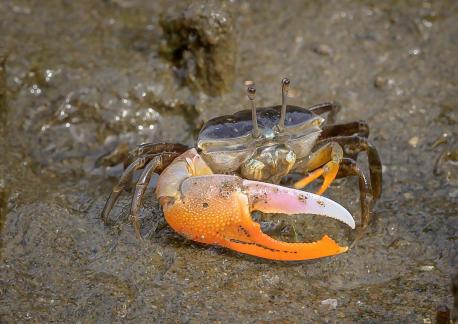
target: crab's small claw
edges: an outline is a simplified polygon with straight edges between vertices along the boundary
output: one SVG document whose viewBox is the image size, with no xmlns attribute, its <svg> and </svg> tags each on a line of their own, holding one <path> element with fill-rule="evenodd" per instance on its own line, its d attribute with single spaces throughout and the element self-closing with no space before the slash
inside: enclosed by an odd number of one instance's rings
<svg viewBox="0 0 458 324">
<path fill-rule="evenodd" d="M 268 259 L 279 260 L 303 260 L 335 255 L 347 251 L 348 247 L 341 247 L 326 235 L 319 241 L 311 243 L 288 243 L 275 240 L 262 232 L 259 224 L 252 220 L 250 212 L 256 210 L 271 213 L 300 214 L 304 213 L 321 215 L 331 217 L 339 220 L 354 228 L 355 224 L 353 218 L 345 208 L 329 199 L 309 193 L 276 185 L 253 181 L 244 180 L 236 176 L 216 175 L 190 177 L 182 182 L 180 195 L 174 198 L 160 197 L 166 220 L 174 230 L 190 239 L 204 243 L 220 245 L 244 253 Z"/>
</svg>

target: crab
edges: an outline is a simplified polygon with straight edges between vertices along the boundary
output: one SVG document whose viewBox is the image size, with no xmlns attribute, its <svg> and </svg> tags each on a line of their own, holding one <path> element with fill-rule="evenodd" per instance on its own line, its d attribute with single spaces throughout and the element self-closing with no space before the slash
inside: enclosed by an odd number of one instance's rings
<svg viewBox="0 0 458 324">
<path fill-rule="evenodd" d="M 287 105 L 287 98 L 290 82 L 286 77 L 282 82 L 282 104 L 270 107 L 256 108 L 254 101 L 256 90 L 253 84 L 248 86 L 247 93 L 252 109 L 240 111 L 232 115 L 222 116 L 209 120 L 200 131 L 195 148 L 170 143 L 142 144 L 130 153 L 125 163 L 125 169 L 118 183 L 113 189 L 103 209 L 101 217 L 106 224 L 109 214 L 123 190 L 130 186 L 135 170 L 144 169 L 135 187 L 130 213 L 137 237 L 141 239 L 139 211 L 143 197 L 153 174 L 159 174 L 156 189 L 156 194 L 167 222 L 176 232 L 193 241 L 225 247 L 243 253 L 272 260 L 304 260 L 336 255 L 347 251 L 348 247 L 339 245 L 326 234 L 321 240 L 310 243 L 290 243 L 277 240 L 262 232 L 260 225 L 251 218 L 251 212 L 294 214 L 314 214 L 336 219 L 355 229 L 355 222 L 351 214 L 339 204 L 322 196 L 333 180 L 340 177 L 356 176 L 359 181 L 361 216 L 360 226 L 364 229 L 369 223 L 373 204 L 380 196 L 382 188 L 381 164 L 378 152 L 368 140 L 369 130 L 367 123 L 362 121 L 339 124 L 326 124 L 323 115 L 332 123 L 341 106 L 335 103 L 325 103 L 306 108 Z M 356 162 L 357 155 L 363 151 L 367 152 L 369 167 L 370 183 Z M 293 184 L 294 189 L 279 184 L 288 174 L 298 174 L 302 177 Z M 324 179 L 316 194 L 300 190 L 320 177 Z"/>
</svg>

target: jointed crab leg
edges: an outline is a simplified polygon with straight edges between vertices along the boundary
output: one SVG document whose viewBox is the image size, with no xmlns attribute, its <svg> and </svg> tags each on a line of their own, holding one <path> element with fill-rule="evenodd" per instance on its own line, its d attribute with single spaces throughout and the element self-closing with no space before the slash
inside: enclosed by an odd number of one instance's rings
<svg viewBox="0 0 458 324">
<path fill-rule="evenodd" d="M 378 154 L 371 144 L 363 137 L 355 135 L 353 136 L 346 136 L 330 137 L 329 139 L 321 140 L 318 145 L 324 145 L 311 155 L 309 159 L 297 165 L 296 171 L 304 170 L 314 170 L 305 177 L 294 184 L 294 188 L 303 188 L 322 175 L 323 175 L 325 180 L 317 194 L 321 194 L 326 187 L 336 178 L 351 176 L 357 176 L 359 181 L 361 212 L 361 224 L 363 228 L 368 225 L 370 218 L 370 210 L 373 199 L 378 199 L 381 192 L 381 163 Z M 351 156 L 356 155 L 363 150 L 367 150 L 368 155 L 371 184 L 369 184 L 364 174 L 352 158 L 342 157 L 342 149 L 341 144 L 346 152 Z M 325 175 L 325 169 L 328 164 L 321 168 L 316 169 L 316 167 L 325 163 L 329 159 L 336 161 L 339 160 L 340 168 L 337 168 L 338 173 L 329 172 Z M 333 160 L 331 152 L 335 152 Z M 370 191 L 372 197 L 367 196 Z"/>
<path fill-rule="evenodd" d="M 317 192 L 320 196 L 327 189 L 336 176 L 339 169 L 339 165 L 343 156 L 343 152 L 341 147 L 338 143 L 330 142 L 321 147 L 311 155 L 308 159 L 303 162 L 298 162 L 296 165 L 295 170 L 299 172 L 303 170 L 313 170 L 309 175 L 298 181 L 293 186 L 297 189 L 303 188 L 322 175 L 325 181 Z"/>
<path fill-rule="evenodd" d="M 327 120 L 331 124 L 335 122 L 335 119 L 337 114 L 341 109 L 341 105 L 335 102 L 326 102 L 328 103 L 323 103 L 315 105 L 311 107 L 309 107 L 309 110 L 316 114 L 320 115 L 322 114 L 329 113 Z"/>
<path fill-rule="evenodd" d="M 185 145 L 181 144 L 169 143 L 145 143 L 136 147 L 134 150 L 130 151 L 124 163 L 124 168 L 126 169 L 135 161 L 140 158 L 149 156 L 151 160 L 151 158 L 157 155 L 164 154 L 176 153 L 175 157 L 183 153 L 190 148 Z M 130 179 L 126 179 L 126 182 L 129 186 L 132 181 L 133 172 Z M 168 165 L 164 165 L 164 169 L 165 167 Z"/>
<path fill-rule="evenodd" d="M 141 239 L 140 226 L 139 215 L 139 211 L 141 204 L 141 202 L 147 188 L 153 174 L 162 164 L 162 160 L 161 156 L 155 156 L 146 166 L 143 171 L 135 187 L 135 192 L 132 199 L 131 210 L 130 214 L 135 230 L 137 238 Z"/>
<path fill-rule="evenodd" d="M 114 206 L 120 195 L 124 189 L 130 186 L 131 180 L 135 171 L 143 168 L 151 161 L 155 159 L 159 158 L 159 163 L 155 164 L 154 171 L 152 172 L 160 172 L 172 162 L 176 157 L 180 155 L 179 153 L 169 152 L 162 152 L 164 153 L 151 154 L 147 154 L 137 158 L 131 163 L 130 163 L 121 176 L 119 182 L 112 190 L 109 197 L 106 202 L 101 214 L 101 217 L 105 224 L 107 223 L 109 214 Z M 134 197 L 134 201 L 141 200 L 141 199 L 145 191 L 143 190 L 140 197 Z M 135 215 L 133 215 L 134 219 L 134 225 L 135 223 Z M 150 179 L 149 177 L 148 183 Z"/>
<path fill-rule="evenodd" d="M 338 177 L 357 176 L 359 183 L 360 200 L 361 210 L 361 225 L 364 229 L 369 223 L 370 219 L 370 211 L 371 205 L 373 200 L 368 196 L 368 193 L 371 192 L 371 187 L 366 178 L 364 174 L 358 166 L 356 162 L 349 158 L 343 158 L 339 170 Z"/>
<path fill-rule="evenodd" d="M 148 155 L 152 155 L 166 153 L 177 153 L 181 154 L 190 149 L 186 145 L 175 143 L 145 143 L 140 145 L 130 152 L 127 158 L 124 163 L 124 167 L 126 168 L 134 161 L 138 158 Z"/>
<path fill-rule="evenodd" d="M 345 155 L 355 159 L 359 152 L 366 151 L 368 156 L 370 178 L 372 189 L 372 195 L 374 199 L 379 199 L 381 194 L 382 188 L 382 166 L 380 158 L 378 153 L 374 146 L 369 142 L 367 138 L 356 135 L 351 136 L 339 136 L 326 139 L 319 141 L 317 145 L 334 142 L 337 143 L 343 147 Z"/>
<path fill-rule="evenodd" d="M 106 202 L 104 207 L 102 211 L 101 217 L 104 223 L 106 223 L 108 219 L 108 216 L 119 197 L 123 190 L 129 185 L 133 175 L 136 170 L 143 168 L 147 161 L 147 157 L 142 157 L 144 158 L 139 158 L 129 165 L 123 173 L 118 183 L 112 190 L 109 197 Z"/>
<path fill-rule="evenodd" d="M 360 121 L 349 122 L 347 123 L 327 125 L 323 126 L 319 139 L 326 139 L 331 137 L 342 136 L 348 136 L 356 134 L 356 135 L 361 136 L 367 138 L 369 135 L 369 128 L 368 124 L 364 121 L 360 120 Z"/>
</svg>

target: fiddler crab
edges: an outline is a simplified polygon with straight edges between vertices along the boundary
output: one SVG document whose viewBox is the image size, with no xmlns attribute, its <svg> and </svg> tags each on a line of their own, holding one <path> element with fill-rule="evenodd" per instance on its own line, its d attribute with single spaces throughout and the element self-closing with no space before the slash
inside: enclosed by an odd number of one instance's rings
<svg viewBox="0 0 458 324">
<path fill-rule="evenodd" d="M 141 239 L 139 213 L 141 202 L 153 174 L 159 173 L 156 189 L 156 194 L 167 222 L 176 232 L 193 241 L 221 246 L 243 253 L 272 260 L 303 260 L 335 255 L 347 251 L 349 247 L 341 247 L 326 234 L 321 240 L 311 243 L 289 243 L 276 240 L 262 232 L 260 225 L 251 218 L 251 211 L 288 214 L 312 214 L 326 216 L 339 220 L 354 229 L 355 221 L 347 210 L 336 202 L 321 196 L 336 177 L 356 176 L 359 180 L 361 212 L 361 228 L 369 223 L 372 203 L 380 197 L 382 186 L 381 162 L 377 150 L 368 142 L 369 128 L 363 121 L 329 125 L 324 125 L 325 118 L 320 115 L 328 114 L 328 120 L 332 121 L 340 106 L 333 103 L 325 103 L 306 108 L 286 104 L 290 81 L 285 78 L 282 82 L 282 105 L 256 109 L 254 102 L 256 90 L 253 85 L 248 86 L 248 97 L 251 103 L 251 110 L 244 110 L 231 115 L 214 118 L 206 123 L 198 136 L 196 148 L 189 148 L 181 144 L 153 143 L 142 144 L 130 153 L 125 163 L 125 170 L 109 197 L 102 212 L 102 219 L 106 223 L 109 215 L 121 192 L 130 185 L 134 172 L 143 169 L 135 188 L 130 213 L 137 236 Z M 355 161 L 360 151 L 367 151 L 369 165 L 370 183 Z M 278 185 L 282 178 L 291 173 L 301 174 L 303 178 L 293 184 L 294 189 Z M 322 176 L 324 181 L 316 194 L 299 190 Z"/>
</svg>

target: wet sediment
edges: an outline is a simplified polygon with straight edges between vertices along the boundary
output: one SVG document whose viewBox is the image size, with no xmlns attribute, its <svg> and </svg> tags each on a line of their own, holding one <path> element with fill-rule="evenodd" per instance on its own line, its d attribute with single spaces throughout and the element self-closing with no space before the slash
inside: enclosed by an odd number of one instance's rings
<svg viewBox="0 0 458 324">
<path fill-rule="evenodd" d="M 1 43 L 9 55 L 0 54 L 0 118 L 3 128 L 0 144 L 0 322 L 184 321 L 279 321 L 432 322 L 445 316 L 455 317 L 451 282 L 457 267 L 457 168 L 455 156 L 457 115 L 457 4 L 453 1 L 403 3 L 399 2 L 344 1 L 324 3 L 296 1 L 283 2 L 133 1 L 24 2 L 8 0 L 0 2 Z M 112 214 L 112 225 L 104 226 L 99 217 L 107 196 L 119 178 L 126 152 L 142 142 L 177 142 L 193 146 L 196 127 L 209 118 L 249 108 L 245 86 L 255 81 L 259 107 L 280 104 L 280 80 L 287 75 L 291 80 L 290 103 L 304 107 L 330 100 L 343 104 L 337 118 L 338 123 L 364 119 L 370 124 L 370 140 L 379 151 L 383 166 L 383 194 L 375 207 L 373 221 L 348 252 L 337 257 L 308 262 L 286 263 L 265 261 L 222 249 L 190 242 L 174 233 L 167 225 L 152 190 L 148 191 L 141 215 L 143 242 L 138 241 L 128 218 L 131 192 L 124 193 Z M 335 223 L 308 216 L 286 217 L 254 214 L 264 230 L 281 239 L 291 241 L 315 241 L 327 233 L 342 244 L 351 243 L 356 234 Z M 325 195 L 347 207 L 359 222 L 358 180 L 349 178 L 332 185 Z M 367 173 L 367 159 L 363 152 L 357 161 Z"/>
</svg>

